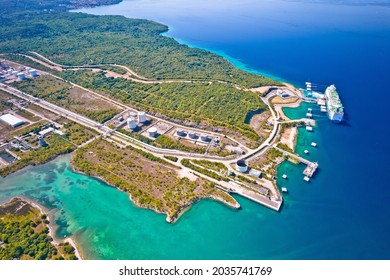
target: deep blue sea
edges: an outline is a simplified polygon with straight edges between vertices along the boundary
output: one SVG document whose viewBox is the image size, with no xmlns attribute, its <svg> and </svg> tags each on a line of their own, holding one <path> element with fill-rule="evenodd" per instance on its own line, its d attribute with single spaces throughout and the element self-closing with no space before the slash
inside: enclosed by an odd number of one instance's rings
<svg viewBox="0 0 390 280">
<path fill-rule="evenodd" d="M 166 35 L 191 45 L 211 50 L 223 55 L 238 67 L 280 78 L 301 87 L 307 80 L 322 85 L 336 84 L 347 114 L 344 125 L 331 124 L 325 116 L 315 111 L 317 125 L 312 134 L 300 129 L 297 150 L 300 155 L 305 148 L 310 150 L 309 159 L 319 162 L 320 170 L 308 184 L 302 180 L 303 167 L 284 162 L 279 168 L 278 174 L 287 173 L 288 180 L 278 179 L 278 187 L 285 186 L 290 192 L 284 196 L 285 202 L 281 212 L 277 213 L 242 198 L 237 198 L 243 208 L 238 212 L 210 201 L 203 201 L 197 204 L 174 225 L 165 224 L 163 216 L 128 205 L 126 195 L 110 188 L 100 182 L 76 176 L 63 167 L 63 158 L 57 162 L 50 188 L 31 194 L 34 183 L 25 183 L 23 192 L 16 189 L 31 171 L 44 188 L 45 182 L 37 174 L 44 172 L 44 168 L 34 167 L 6 179 L 0 179 L 3 198 L 16 194 L 24 194 L 51 208 L 49 201 L 57 201 L 63 211 L 57 213 L 60 233 L 73 234 L 81 245 L 86 256 L 91 258 L 166 259 L 390 259 L 390 186 L 389 179 L 390 171 L 389 156 L 390 118 L 387 108 L 390 104 L 390 8 L 387 1 L 351 1 L 209 0 L 188 1 L 178 0 L 127 0 L 117 5 L 80 10 L 89 13 L 107 15 L 112 14 L 154 20 L 168 25 L 170 30 Z M 289 116 L 304 117 L 307 107 L 304 103 L 301 108 L 285 110 Z M 77 195 L 72 196 L 77 188 L 89 202 L 82 209 Z M 93 186 L 105 210 L 100 211 L 89 185 Z M 92 214 L 99 211 L 97 219 L 84 219 L 82 213 Z M 309 147 L 312 141 L 319 143 L 317 148 Z M 118 201 L 117 205 L 110 203 L 109 199 Z"/>
</svg>

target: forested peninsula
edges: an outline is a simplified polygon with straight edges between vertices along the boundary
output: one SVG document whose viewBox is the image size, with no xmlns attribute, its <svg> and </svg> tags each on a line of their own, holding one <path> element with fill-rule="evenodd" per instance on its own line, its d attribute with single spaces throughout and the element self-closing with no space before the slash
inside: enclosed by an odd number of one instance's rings
<svg viewBox="0 0 390 280">
<path fill-rule="evenodd" d="M 60 1 L 27 1 L 31 4 L 25 4 L 26 10 L 12 10 L 13 4 L 1 3 L 0 14 L 1 37 L 0 48 L 0 53 L 27 53 L 31 51 L 37 52 L 58 63 L 66 65 L 75 65 L 113 63 L 125 65 L 147 78 L 160 79 L 193 79 L 218 80 L 236 84 L 246 87 L 255 87 L 279 83 L 274 80 L 237 69 L 225 59 L 208 51 L 189 47 L 161 34 L 169 30 L 167 26 L 147 20 L 131 19 L 120 16 L 97 16 L 80 13 L 63 12 L 68 6 Z M 42 3 L 51 3 L 54 9 L 46 9 Z M 0 2 L 13 2 L 4 0 Z"/>
</svg>

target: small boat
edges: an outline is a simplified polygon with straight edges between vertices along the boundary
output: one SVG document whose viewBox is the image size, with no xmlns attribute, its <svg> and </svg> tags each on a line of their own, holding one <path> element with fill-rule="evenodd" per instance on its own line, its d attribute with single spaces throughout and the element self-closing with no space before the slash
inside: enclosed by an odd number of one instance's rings
<svg viewBox="0 0 390 280">
<path fill-rule="evenodd" d="M 311 144 L 312 147 L 316 147 L 317 145 L 317 143 L 313 142 Z"/>
<path fill-rule="evenodd" d="M 309 131 L 313 131 L 313 128 L 310 126 L 306 126 L 306 130 Z"/>
<path fill-rule="evenodd" d="M 308 112 L 312 112 L 312 108 L 308 108 Z"/>
<path fill-rule="evenodd" d="M 307 112 L 306 117 L 311 118 L 313 117 L 312 113 L 308 113 Z"/>
<path fill-rule="evenodd" d="M 308 150 L 304 150 L 304 153 L 307 154 L 310 152 Z"/>
<path fill-rule="evenodd" d="M 308 182 L 310 181 L 310 178 L 307 176 L 305 176 L 304 179 L 307 183 Z"/>
<path fill-rule="evenodd" d="M 287 193 L 288 192 L 287 188 L 283 187 L 281 188 L 282 190 L 282 192 Z"/>
<path fill-rule="evenodd" d="M 287 179 L 287 175 L 285 174 L 283 174 L 282 177 L 283 179 Z"/>
</svg>

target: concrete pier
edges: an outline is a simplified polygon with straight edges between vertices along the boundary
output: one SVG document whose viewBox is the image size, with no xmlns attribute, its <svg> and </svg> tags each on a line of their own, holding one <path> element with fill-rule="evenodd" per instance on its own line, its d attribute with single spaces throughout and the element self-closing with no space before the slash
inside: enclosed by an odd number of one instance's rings
<svg viewBox="0 0 390 280">
<path fill-rule="evenodd" d="M 307 166 L 303 172 L 304 175 L 310 177 L 312 177 L 315 172 L 319 166 L 317 162 L 312 162 L 306 159 L 292 153 L 286 151 L 275 146 L 273 147 L 278 150 L 283 153 L 283 154 L 295 159 L 301 163 L 305 164 Z"/>
</svg>

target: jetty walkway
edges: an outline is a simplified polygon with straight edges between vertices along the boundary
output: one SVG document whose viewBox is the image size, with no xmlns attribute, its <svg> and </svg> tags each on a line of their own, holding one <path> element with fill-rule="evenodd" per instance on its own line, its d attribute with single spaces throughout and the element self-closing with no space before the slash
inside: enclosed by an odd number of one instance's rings
<svg viewBox="0 0 390 280">
<path fill-rule="evenodd" d="M 304 170 L 303 174 L 309 177 L 312 177 L 317 169 L 318 167 L 318 163 L 316 162 L 312 162 L 300 156 L 286 151 L 274 145 L 273 147 L 279 151 L 283 153 L 283 154 L 295 159 L 301 163 L 302 163 L 308 166 Z"/>
</svg>

